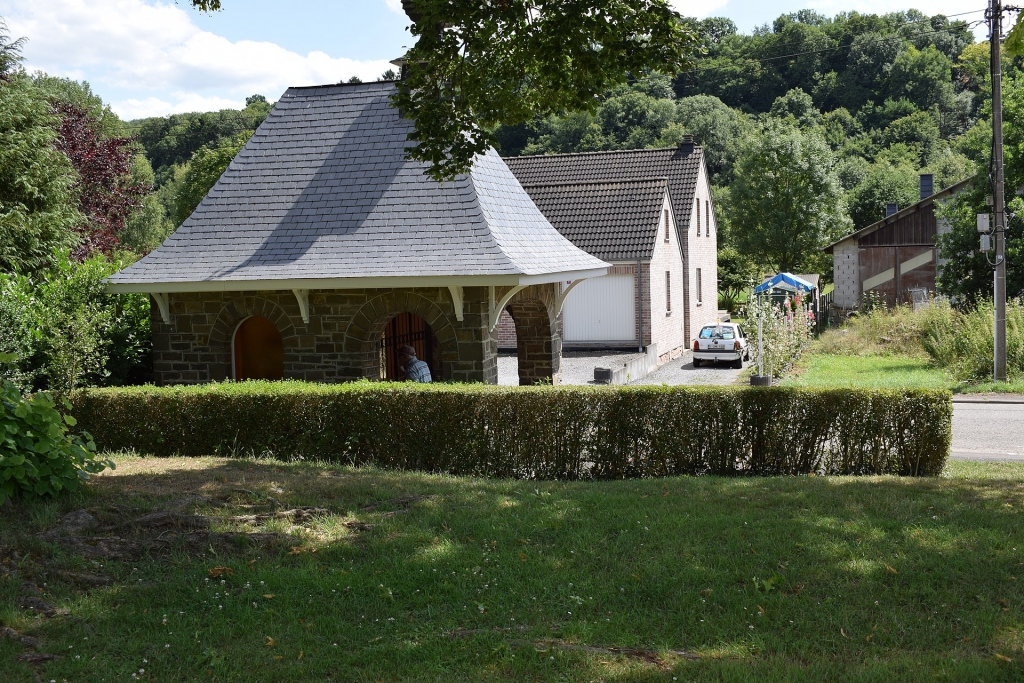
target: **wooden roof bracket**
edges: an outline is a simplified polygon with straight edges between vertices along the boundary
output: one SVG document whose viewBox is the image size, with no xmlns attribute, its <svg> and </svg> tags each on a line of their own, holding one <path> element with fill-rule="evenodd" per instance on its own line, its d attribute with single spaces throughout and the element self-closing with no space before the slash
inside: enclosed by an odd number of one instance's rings
<svg viewBox="0 0 1024 683">
<path fill-rule="evenodd" d="M 292 289 L 300 310 L 300 315 L 304 324 L 309 324 L 310 319 L 308 297 L 309 289 Z"/>
<path fill-rule="evenodd" d="M 571 290 L 579 284 L 585 281 L 588 278 L 579 278 L 569 282 L 569 284 L 556 296 L 555 305 L 554 317 L 556 317 L 560 314 L 568 294 Z"/>
<path fill-rule="evenodd" d="M 448 289 L 451 295 L 457 321 L 461 322 L 464 321 L 464 291 L 462 286 L 458 285 L 449 285 Z"/>
<path fill-rule="evenodd" d="M 159 293 L 155 292 L 150 294 L 156 303 L 162 320 L 165 324 L 170 324 L 171 320 L 169 310 L 169 294 L 165 293 Z"/>
<path fill-rule="evenodd" d="M 526 288 L 526 285 L 518 285 L 510 288 L 496 304 L 495 299 L 495 290 L 494 286 L 489 287 L 489 302 L 490 306 L 488 331 L 493 331 L 497 325 L 502 311 L 514 295 Z"/>
</svg>

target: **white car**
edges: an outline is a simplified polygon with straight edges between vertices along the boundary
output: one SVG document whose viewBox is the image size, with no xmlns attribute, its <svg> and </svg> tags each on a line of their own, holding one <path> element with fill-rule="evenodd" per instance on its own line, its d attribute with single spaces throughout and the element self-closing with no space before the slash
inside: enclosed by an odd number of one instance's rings
<svg viewBox="0 0 1024 683">
<path fill-rule="evenodd" d="M 706 325 L 701 329 L 693 344 L 693 367 L 699 367 L 703 362 L 716 363 L 720 361 L 730 363 L 732 367 L 739 369 L 743 368 L 743 362 L 750 360 L 748 340 L 739 324 L 725 322 L 721 323 Z"/>
</svg>

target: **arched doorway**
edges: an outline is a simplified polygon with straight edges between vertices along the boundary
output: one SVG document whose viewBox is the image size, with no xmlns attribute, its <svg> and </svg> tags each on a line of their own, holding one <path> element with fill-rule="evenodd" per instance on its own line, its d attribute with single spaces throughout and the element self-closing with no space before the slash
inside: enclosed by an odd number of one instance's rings
<svg viewBox="0 0 1024 683">
<path fill-rule="evenodd" d="M 263 316 L 250 316 L 239 325 L 234 334 L 232 347 L 233 355 L 234 377 L 237 381 L 252 379 L 279 380 L 283 378 L 283 342 L 280 334 L 272 322 Z"/>
<path fill-rule="evenodd" d="M 404 369 L 400 368 L 398 361 L 398 348 L 408 345 L 416 349 L 417 357 L 427 363 L 434 381 L 441 380 L 441 365 L 440 346 L 430 325 L 421 317 L 409 312 L 404 312 L 396 315 L 387 323 L 381 337 L 379 354 L 380 362 L 380 379 L 394 381 L 404 379 Z"/>
</svg>

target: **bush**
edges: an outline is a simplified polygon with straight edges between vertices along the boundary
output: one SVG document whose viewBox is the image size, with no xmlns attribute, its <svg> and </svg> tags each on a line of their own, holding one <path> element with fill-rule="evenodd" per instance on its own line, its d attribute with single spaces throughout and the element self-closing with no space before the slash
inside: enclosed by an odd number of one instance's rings
<svg viewBox="0 0 1024 683">
<path fill-rule="evenodd" d="M 767 375 L 781 377 L 798 358 L 812 337 L 814 326 L 814 318 L 804 302 L 804 297 L 799 294 L 776 304 L 769 295 L 753 295 L 747 303 L 747 333 L 750 338 L 750 353 L 754 366 Z"/>
<path fill-rule="evenodd" d="M 106 293 L 104 279 L 124 266 L 127 262 L 96 255 L 79 264 L 63 252 L 56 257 L 53 267 L 31 277 L 0 273 L 0 352 L 17 355 L 16 363 L 1 371 L 0 376 L 15 382 L 24 390 L 50 390 L 64 393 L 78 386 L 115 385 L 144 382 L 151 378 L 151 345 L 148 295 L 112 295 Z"/>
<path fill-rule="evenodd" d="M 951 395 L 945 391 L 830 390 L 795 388 L 665 387 L 492 387 L 480 385 L 419 385 L 371 383 L 340 385 L 247 382 L 193 387 L 100 389 L 82 390 L 72 395 L 73 412 L 103 450 L 129 449 L 158 455 L 271 454 L 281 457 L 315 458 L 394 468 L 501 477 L 557 479 L 613 479 L 692 474 L 874 474 L 937 475 L 943 466 L 951 444 Z"/>
<path fill-rule="evenodd" d="M 77 423 L 71 415 L 61 416 L 51 395 L 47 393 L 40 393 L 24 398 L 16 385 L 5 380 L 0 387 L 0 503 L 20 493 L 28 493 L 41 496 L 58 494 L 61 490 L 74 490 L 93 473 L 101 471 L 114 463 L 97 459 L 95 444 L 87 433 L 79 437 L 68 434 L 68 429 Z"/>
</svg>

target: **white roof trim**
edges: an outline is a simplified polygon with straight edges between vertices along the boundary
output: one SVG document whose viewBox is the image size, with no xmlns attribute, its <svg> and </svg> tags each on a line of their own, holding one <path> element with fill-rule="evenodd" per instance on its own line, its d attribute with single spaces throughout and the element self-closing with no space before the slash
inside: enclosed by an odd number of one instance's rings
<svg viewBox="0 0 1024 683">
<path fill-rule="evenodd" d="M 105 290 L 110 293 L 174 293 L 195 292 L 303 290 L 383 289 L 421 287 L 525 286 L 597 277 L 607 274 L 608 267 L 587 270 L 531 275 L 401 276 L 365 277 L 319 279 L 245 280 L 223 280 L 160 282 L 107 283 Z"/>
</svg>

